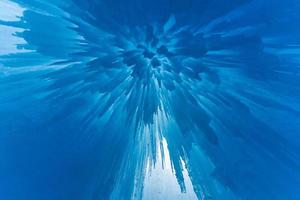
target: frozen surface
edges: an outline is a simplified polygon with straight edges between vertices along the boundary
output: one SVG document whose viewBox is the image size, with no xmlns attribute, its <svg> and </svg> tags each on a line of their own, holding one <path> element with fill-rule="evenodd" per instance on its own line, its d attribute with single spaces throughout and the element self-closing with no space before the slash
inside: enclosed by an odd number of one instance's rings
<svg viewBox="0 0 300 200">
<path fill-rule="evenodd" d="M 232 200 L 249 199 L 300 200 L 300 31 L 300 3 L 296 0 L 171 0 L 0 0 L 0 200 L 94 200 L 145 199 L 149 200 L 200 199 Z"/>
</svg>

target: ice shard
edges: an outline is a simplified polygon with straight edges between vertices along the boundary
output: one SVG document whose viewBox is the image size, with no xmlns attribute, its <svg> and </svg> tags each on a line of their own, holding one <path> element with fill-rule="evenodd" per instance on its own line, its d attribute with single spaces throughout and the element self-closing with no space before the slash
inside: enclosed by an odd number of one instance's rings
<svg viewBox="0 0 300 200">
<path fill-rule="evenodd" d="M 0 5 L 0 199 L 7 200 L 65 200 L 174 199 L 205 199 L 228 200 L 249 199 L 300 200 L 300 12 L 300 3 L 296 0 L 184 0 L 1 0 Z"/>
</svg>

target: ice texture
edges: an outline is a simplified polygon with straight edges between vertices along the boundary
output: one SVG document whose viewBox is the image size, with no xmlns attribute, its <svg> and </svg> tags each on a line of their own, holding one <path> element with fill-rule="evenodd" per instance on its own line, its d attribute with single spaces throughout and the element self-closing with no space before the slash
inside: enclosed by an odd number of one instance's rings
<svg viewBox="0 0 300 200">
<path fill-rule="evenodd" d="M 201 199 L 232 200 L 237 199 L 268 200 L 296 200 L 300 199 L 300 25 L 300 3 L 296 0 L 184 0 L 1 0 L 0 5 L 0 200 L 56 200 L 186 199 Z"/>
</svg>

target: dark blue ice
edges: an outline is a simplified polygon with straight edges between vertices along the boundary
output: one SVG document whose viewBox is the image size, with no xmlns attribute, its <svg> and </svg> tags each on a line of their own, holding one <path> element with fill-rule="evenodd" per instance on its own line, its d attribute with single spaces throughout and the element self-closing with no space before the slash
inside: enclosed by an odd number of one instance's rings
<svg viewBox="0 0 300 200">
<path fill-rule="evenodd" d="M 300 2 L 295 0 L 90 0 L 0 0 L 0 200 L 106 200 L 153 199 L 174 200 L 179 199 L 250 200 L 300 200 Z"/>
</svg>

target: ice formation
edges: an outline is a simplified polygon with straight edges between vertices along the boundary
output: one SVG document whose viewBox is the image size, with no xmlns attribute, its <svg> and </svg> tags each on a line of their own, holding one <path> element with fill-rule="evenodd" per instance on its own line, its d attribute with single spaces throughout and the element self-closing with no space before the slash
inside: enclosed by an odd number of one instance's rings
<svg viewBox="0 0 300 200">
<path fill-rule="evenodd" d="M 295 0 L 229 0 L 185 0 L 141 0 L 1 0 L 0 8 L 0 199 L 60 200 L 141 199 L 273 199 L 299 199 L 300 175 L 300 100 L 300 58 L 300 3 Z"/>
</svg>

